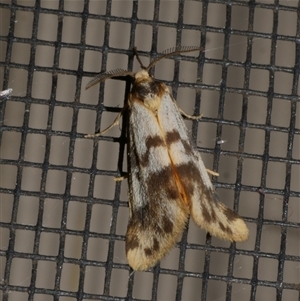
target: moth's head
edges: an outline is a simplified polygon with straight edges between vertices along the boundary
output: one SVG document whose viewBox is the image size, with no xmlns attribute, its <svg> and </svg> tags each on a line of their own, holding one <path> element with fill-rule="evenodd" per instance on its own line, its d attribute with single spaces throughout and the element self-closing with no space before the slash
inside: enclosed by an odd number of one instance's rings
<svg viewBox="0 0 300 301">
<path fill-rule="evenodd" d="M 146 80 L 152 79 L 152 77 L 150 76 L 148 71 L 144 69 L 143 69 L 138 72 L 134 74 L 134 81 L 136 82 Z"/>
</svg>

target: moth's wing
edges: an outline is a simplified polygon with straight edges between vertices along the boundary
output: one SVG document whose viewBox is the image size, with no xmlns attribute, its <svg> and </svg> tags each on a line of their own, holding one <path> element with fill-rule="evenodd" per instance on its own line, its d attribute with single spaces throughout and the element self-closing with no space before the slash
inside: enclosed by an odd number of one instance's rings
<svg viewBox="0 0 300 301">
<path fill-rule="evenodd" d="M 237 214 L 219 201 L 218 197 L 212 185 L 200 155 L 198 153 L 198 165 L 202 180 L 205 176 L 209 181 L 211 185 L 205 185 L 206 180 L 203 181 L 198 187 L 202 185 L 202 189 L 197 191 L 197 193 L 191 195 L 191 214 L 196 224 L 205 229 L 212 235 L 233 242 L 239 242 L 247 240 L 249 235 L 249 231 L 243 219 Z"/>
<path fill-rule="evenodd" d="M 199 153 L 192 147 L 185 124 L 175 102 L 168 93 L 162 99 L 162 103 L 158 112 L 158 119 L 161 126 L 165 131 L 166 141 L 169 148 L 169 153 L 175 169 L 183 187 L 185 194 L 190 206 L 190 212 L 196 224 L 208 231 L 211 235 L 231 241 L 245 241 L 248 237 L 248 229 L 244 221 L 235 213 L 219 201 L 201 158 Z"/>
<path fill-rule="evenodd" d="M 163 138 L 161 130 L 153 113 L 148 109 L 139 101 L 132 101 L 129 107 L 129 143 L 128 154 L 129 176 L 129 194 L 130 216 L 126 237 L 126 251 L 129 264 L 134 270 L 146 270 L 155 265 L 175 244 L 180 238 L 185 227 L 189 213 L 189 208 L 182 203 L 180 193 L 177 186 L 167 147 Z"/>
</svg>

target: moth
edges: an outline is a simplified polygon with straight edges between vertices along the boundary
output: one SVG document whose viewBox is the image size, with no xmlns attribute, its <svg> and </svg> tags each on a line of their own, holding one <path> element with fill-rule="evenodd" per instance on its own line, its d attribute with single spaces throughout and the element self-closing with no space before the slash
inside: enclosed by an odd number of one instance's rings
<svg viewBox="0 0 300 301">
<path fill-rule="evenodd" d="M 146 68 L 142 63 L 134 47 L 135 54 L 142 70 L 136 73 L 120 69 L 100 74 L 87 84 L 87 88 L 112 77 L 128 76 L 132 77 L 132 88 L 129 94 L 128 101 L 111 126 L 102 132 L 94 135 L 86 135 L 90 138 L 100 135 L 119 123 L 120 118 L 127 109 L 129 118 L 127 131 L 128 145 L 128 164 L 129 204 L 130 216 L 125 241 L 128 262 L 132 269 L 143 271 L 152 267 L 160 261 L 180 239 L 190 216 L 197 225 L 209 232 L 213 236 L 233 242 L 245 241 L 248 237 L 248 228 L 241 217 L 219 201 L 206 169 L 200 156 L 190 140 L 182 115 L 191 118 L 198 118 L 186 114 L 178 107 L 169 90 L 165 84 L 154 79 L 150 74 L 150 69 L 160 60 L 180 53 L 201 50 L 199 47 L 183 47 L 166 51 L 159 57 L 155 59 Z"/>
</svg>

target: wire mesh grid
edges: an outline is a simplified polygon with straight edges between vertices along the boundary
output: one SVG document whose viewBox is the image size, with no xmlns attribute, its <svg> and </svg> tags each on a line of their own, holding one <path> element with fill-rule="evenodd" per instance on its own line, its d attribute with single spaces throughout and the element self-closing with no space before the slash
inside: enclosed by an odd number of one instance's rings
<svg viewBox="0 0 300 301">
<path fill-rule="evenodd" d="M 300 138 L 299 106 L 300 78 L 300 3 L 296 1 L 140 1 L 109 1 L 1 0 L 0 4 L 1 14 L 1 90 L 13 89 L 10 96 L 2 95 L 0 105 L 0 211 L 0 271 L 0 295 L 2 300 L 208 300 L 266 300 L 287 301 L 300 300 L 299 189 Z M 244 243 L 231 244 L 208 236 L 191 221 L 178 244 L 160 264 L 146 272 L 132 272 L 127 264 L 124 241 L 128 219 L 127 182 L 114 182 L 114 178 L 127 171 L 125 130 L 116 128 L 95 140 L 83 138 L 86 133 L 94 133 L 110 124 L 125 102 L 130 86 L 126 81 L 110 80 L 86 91 L 84 86 L 97 72 L 119 68 L 139 70 L 131 49 L 136 45 L 145 63 L 161 51 L 179 45 L 203 46 L 206 50 L 198 54 L 184 55 L 162 61 L 155 67 L 155 77 L 167 83 L 181 108 L 191 114 L 203 113 L 202 121 L 186 121 L 193 140 L 201 152 L 206 166 L 220 174 L 213 182 L 221 200 L 244 217 L 250 230 L 250 239 Z"/>
</svg>

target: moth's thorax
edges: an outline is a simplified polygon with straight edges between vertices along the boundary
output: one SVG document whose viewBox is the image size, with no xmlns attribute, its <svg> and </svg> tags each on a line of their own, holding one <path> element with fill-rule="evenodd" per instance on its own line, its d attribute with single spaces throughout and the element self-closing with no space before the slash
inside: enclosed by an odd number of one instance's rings
<svg viewBox="0 0 300 301">
<path fill-rule="evenodd" d="M 141 70 L 135 74 L 133 86 L 131 92 L 131 101 L 139 100 L 143 102 L 145 106 L 146 106 L 154 112 L 157 110 L 161 102 L 162 96 L 166 91 L 167 87 L 162 83 L 159 82 L 152 78 L 146 70 Z"/>
</svg>

